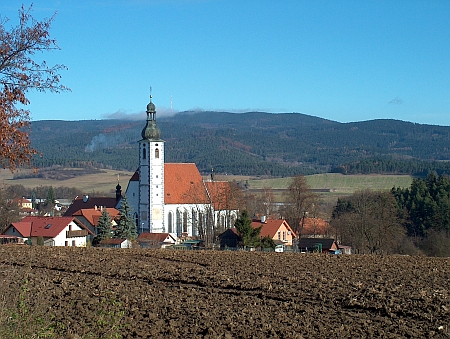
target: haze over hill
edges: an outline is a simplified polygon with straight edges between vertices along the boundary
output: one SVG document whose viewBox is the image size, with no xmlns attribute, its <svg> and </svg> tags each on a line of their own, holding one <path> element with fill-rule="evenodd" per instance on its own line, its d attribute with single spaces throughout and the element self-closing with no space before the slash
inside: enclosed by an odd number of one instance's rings
<svg viewBox="0 0 450 339">
<path fill-rule="evenodd" d="M 430 170 L 447 171 L 450 154 L 450 127 L 409 123 L 404 121 L 383 119 L 360 122 L 342 123 L 297 113 L 284 113 L 276 114 L 260 112 L 236 113 L 203 111 L 199 112 L 183 112 L 172 116 L 158 117 L 157 122 L 166 143 L 165 162 L 195 162 L 202 173 L 209 173 L 213 167 L 215 172 L 232 174 L 286 176 L 334 171 L 346 173 L 389 173 L 422 174 Z M 42 153 L 42 157 L 35 157 L 35 165 L 39 167 L 58 165 L 73 167 L 89 166 L 134 171 L 137 167 L 137 144 L 146 121 L 135 120 L 34 121 L 32 125 L 31 139 L 33 147 Z"/>
</svg>

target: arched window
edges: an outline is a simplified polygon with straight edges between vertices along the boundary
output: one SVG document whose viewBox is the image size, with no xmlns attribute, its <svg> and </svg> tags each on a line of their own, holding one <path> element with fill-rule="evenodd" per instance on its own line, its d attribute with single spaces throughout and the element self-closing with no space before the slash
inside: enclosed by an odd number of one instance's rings
<svg viewBox="0 0 450 339">
<path fill-rule="evenodd" d="M 188 215 L 187 211 L 184 211 L 183 216 L 183 233 L 187 233 L 188 223 Z"/>
<path fill-rule="evenodd" d="M 157 147 L 155 150 L 155 158 L 158 159 L 159 157 L 159 150 Z"/>
<path fill-rule="evenodd" d="M 146 149 L 144 145 L 143 150 L 142 158 L 145 159 L 146 159 Z"/>
<path fill-rule="evenodd" d="M 169 212 L 168 217 L 168 233 L 173 233 L 173 213 L 171 212 Z"/>
<path fill-rule="evenodd" d="M 197 215 L 195 210 L 193 208 L 192 210 L 192 236 L 196 236 L 198 235 L 197 222 Z"/>
</svg>

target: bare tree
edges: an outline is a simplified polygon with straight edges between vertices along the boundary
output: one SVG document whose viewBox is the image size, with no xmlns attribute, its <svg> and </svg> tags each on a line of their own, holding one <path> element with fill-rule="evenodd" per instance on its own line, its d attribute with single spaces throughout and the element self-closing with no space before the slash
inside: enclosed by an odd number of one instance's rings
<svg viewBox="0 0 450 339">
<path fill-rule="evenodd" d="M 284 217 L 297 235 L 300 235 L 304 220 L 308 215 L 313 212 L 318 205 L 318 198 L 307 183 L 305 177 L 300 175 L 294 177 L 292 182 L 289 187 L 286 201 L 284 209 Z"/>
<path fill-rule="evenodd" d="M 19 212 L 20 208 L 19 204 L 17 199 L 9 199 L 3 186 L 1 186 L 0 189 L 0 233 L 4 231 L 12 222 L 16 222 L 20 220 Z"/>
<path fill-rule="evenodd" d="M 4 168 L 8 168 L 12 171 L 18 166 L 30 163 L 32 156 L 37 153 L 30 145 L 27 129 L 30 121 L 30 111 L 17 107 L 18 104 L 25 105 L 30 103 L 26 94 L 31 90 L 58 92 L 69 89 L 61 84 L 59 72 L 67 67 L 58 64 L 50 67 L 44 61 L 40 63 L 36 62 L 34 57 L 37 52 L 41 52 L 59 49 L 55 40 L 49 37 L 49 30 L 54 17 L 40 21 L 35 20 L 30 14 L 31 8 L 26 9 L 23 5 L 19 11 L 19 24 L 9 29 L 6 28 L 7 19 L 0 20 L 0 165 Z"/>
<path fill-rule="evenodd" d="M 350 197 L 339 200 L 332 217 L 331 223 L 335 230 L 338 238 L 342 243 L 350 245 L 359 253 L 394 253 L 399 246 L 399 242 L 403 241 L 406 231 L 402 225 L 394 196 L 389 192 L 382 192 L 362 191 L 354 194 Z"/>
</svg>

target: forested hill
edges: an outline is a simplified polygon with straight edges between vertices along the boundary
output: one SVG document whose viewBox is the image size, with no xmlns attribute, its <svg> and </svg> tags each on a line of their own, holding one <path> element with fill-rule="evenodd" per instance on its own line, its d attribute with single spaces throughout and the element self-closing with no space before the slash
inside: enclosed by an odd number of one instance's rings
<svg viewBox="0 0 450 339">
<path fill-rule="evenodd" d="M 213 169 L 218 173 L 283 176 L 334 171 L 349 173 L 425 173 L 430 170 L 450 173 L 448 169 L 450 157 L 450 127 L 418 124 L 394 120 L 377 120 L 349 123 L 341 123 L 297 113 L 275 114 L 258 112 L 244 113 L 208 112 L 183 112 L 171 117 L 157 119 L 165 142 L 165 162 L 194 162 L 204 174 Z M 146 123 L 144 118 L 140 121 L 106 120 L 72 121 L 32 121 L 31 145 L 42 153 L 42 157 L 36 157 L 34 162 L 37 167 L 46 167 L 56 165 L 75 167 L 89 166 L 131 170 L 135 170 L 138 165 L 137 141 L 141 140 L 141 132 Z"/>
</svg>

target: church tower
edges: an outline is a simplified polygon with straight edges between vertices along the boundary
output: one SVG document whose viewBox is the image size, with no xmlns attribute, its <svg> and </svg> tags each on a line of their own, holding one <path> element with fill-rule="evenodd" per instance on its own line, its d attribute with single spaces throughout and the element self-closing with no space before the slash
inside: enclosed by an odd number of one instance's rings
<svg viewBox="0 0 450 339">
<path fill-rule="evenodd" d="M 164 142 L 161 138 L 161 132 L 157 126 L 156 121 L 156 111 L 155 106 L 152 102 L 152 97 L 150 94 L 150 102 L 147 106 L 147 118 L 146 125 L 142 131 L 142 140 L 139 141 L 139 189 L 138 222 L 137 226 L 139 233 L 145 232 L 162 233 L 166 231 L 164 225 Z"/>
</svg>

